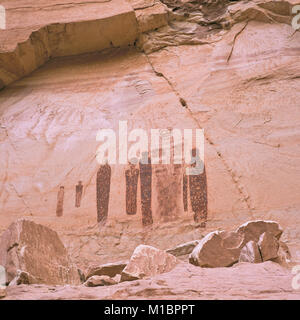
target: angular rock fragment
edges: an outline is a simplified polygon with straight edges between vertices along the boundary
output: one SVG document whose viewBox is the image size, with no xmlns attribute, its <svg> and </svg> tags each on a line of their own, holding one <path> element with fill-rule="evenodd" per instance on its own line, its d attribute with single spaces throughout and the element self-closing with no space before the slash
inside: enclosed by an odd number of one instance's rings
<svg viewBox="0 0 300 320">
<path fill-rule="evenodd" d="M 191 264 L 203 267 L 228 267 L 239 261 L 260 262 L 258 253 L 254 246 L 256 244 L 264 233 L 268 234 L 268 239 L 266 238 L 264 242 L 265 258 L 271 259 L 276 256 L 275 252 L 278 248 L 276 250 L 276 243 L 283 232 L 278 223 L 271 221 L 256 220 L 258 221 L 250 221 L 242 225 L 235 232 L 216 231 L 209 234 L 204 238 L 200 242 L 194 249 L 189 258 Z M 240 257 L 242 249 L 244 251 Z"/>
<path fill-rule="evenodd" d="M 176 257 L 163 251 L 153 247 L 145 245 L 139 245 L 134 251 L 128 264 L 121 274 L 121 281 L 129 281 L 141 279 L 145 277 L 153 276 L 171 271 L 179 262 Z"/>
<path fill-rule="evenodd" d="M 91 266 L 88 270 L 87 274 L 86 279 L 88 279 L 93 276 L 108 276 L 113 278 L 114 277 L 118 274 L 121 274 L 125 267 L 127 266 L 128 262 L 129 261 L 119 261 L 121 262 L 110 263 L 98 266 Z"/>
<path fill-rule="evenodd" d="M 5 297 L 6 295 L 6 287 L 4 287 L 0 286 L 0 299 Z"/>
<path fill-rule="evenodd" d="M 17 270 L 17 272 L 16 276 L 9 284 L 9 286 L 12 286 L 24 284 L 30 285 L 28 284 L 37 284 L 38 282 L 38 280 L 27 272 L 21 270 Z"/>
<path fill-rule="evenodd" d="M 113 285 L 117 284 L 117 281 L 108 276 L 92 276 L 83 284 L 88 287 L 106 286 Z"/>
<path fill-rule="evenodd" d="M 273 261 L 280 264 L 284 266 L 287 266 L 291 261 L 291 255 L 290 251 L 288 247 L 284 242 L 280 241 L 279 242 L 279 246 L 277 254 L 277 257 L 274 259 L 271 260 Z"/>
<path fill-rule="evenodd" d="M 240 262 L 258 263 L 262 262 L 262 260 L 258 245 L 253 241 L 249 241 L 242 249 L 240 254 L 239 261 Z"/>
<path fill-rule="evenodd" d="M 77 270 L 71 261 L 66 249 L 60 239 L 57 233 L 49 228 L 24 219 L 21 219 L 9 226 L 8 230 L 4 231 L 0 239 L 0 262 L 6 269 L 7 282 L 11 282 L 18 274 L 18 269 L 28 273 L 40 283 L 57 285 L 62 284 L 79 284 L 80 280 Z"/>
<path fill-rule="evenodd" d="M 210 233 L 202 239 L 199 243 L 194 249 L 189 258 L 190 263 L 197 266 L 214 268 L 215 267 L 227 267 L 231 266 L 238 261 L 240 252 L 239 247 L 239 242 L 234 233 L 229 233 L 222 231 L 216 231 Z M 237 244 L 237 247 L 233 246 Z"/>
<path fill-rule="evenodd" d="M 186 255 L 191 253 L 195 247 L 199 244 L 200 240 L 194 240 L 189 242 L 181 244 L 173 248 L 166 250 L 166 252 L 173 255 L 177 257 L 180 256 Z"/>
<path fill-rule="evenodd" d="M 264 232 L 260 237 L 258 243 L 263 261 L 266 261 L 277 258 L 278 256 L 279 243 L 278 239 L 268 232 Z"/>
<path fill-rule="evenodd" d="M 258 242 L 261 235 L 265 232 L 267 232 L 279 240 L 281 236 L 283 231 L 278 223 L 273 221 L 255 220 L 257 221 L 250 221 L 240 226 L 236 231 L 236 232 L 244 237 L 243 241 L 241 245 L 241 247 L 243 247 L 250 241 Z"/>
<path fill-rule="evenodd" d="M 79 276 L 81 283 L 84 283 L 86 281 L 86 277 L 84 273 L 81 269 L 76 270 L 78 271 Z"/>
<path fill-rule="evenodd" d="M 236 232 L 232 231 L 222 231 L 221 230 L 220 235 L 223 240 L 223 246 L 228 249 L 235 250 L 236 254 L 241 249 L 244 238 L 242 235 Z"/>
</svg>

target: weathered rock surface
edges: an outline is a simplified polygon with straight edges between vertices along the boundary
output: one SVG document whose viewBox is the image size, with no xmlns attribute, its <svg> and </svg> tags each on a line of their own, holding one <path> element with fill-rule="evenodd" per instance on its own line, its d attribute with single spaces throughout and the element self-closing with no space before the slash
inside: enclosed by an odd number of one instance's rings
<svg viewBox="0 0 300 320">
<path fill-rule="evenodd" d="M 117 274 L 114 278 L 113 276 L 113 280 L 117 283 L 121 282 L 121 274 Z"/>
<path fill-rule="evenodd" d="M 21 5 L 15 0 L 3 0 L 2 3 L 7 11 L 7 28 L 0 33 L 0 82 L 2 87 L 30 73 L 53 57 L 71 55 L 97 51 L 113 47 L 132 45 L 138 40 L 139 46 L 142 50 L 149 53 L 168 46 L 215 43 L 224 33 L 222 29 L 228 29 L 238 23 L 251 20 L 291 24 L 290 12 L 293 4 L 298 3 L 293 0 L 279 2 L 272 0 L 246 1 L 234 3 L 227 1 L 219 1 L 215 2 L 205 1 L 201 4 L 190 1 L 144 0 L 139 1 L 135 0 L 101 0 L 83 3 L 78 0 L 69 1 L 61 0 L 41 1 L 32 5 L 30 0 L 24 0 Z M 92 36 L 99 33 L 98 37 Z M 12 59 L 15 63 L 11 63 Z"/>
<path fill-rule="evenodd" d="M 166 252 L 173 255 L 177 257 L 180 256 L 186 255 L 191 253 L 195 247 L 199 244 L 200 240 L 194 240 L 192 241 L 178 245 L 176 247 L 166 250 Z"/>
<path fill-rule="evenodd" d="M 279 240 L 283 232 L 282 228 L 280 226 L 277 222 L 271 221 L 266 221 L 259 220 L 255 221 L 251 221 L 247 222 L 239 227 L 236 232 L 241 235 L 243 236 L 243 241 L 241 247 L 250 241 L 253 241 L 258 243 L 260 241 L 260 237 L 265 233 L 267 234 L 266 237 L 266 241 L 270 240 L 271 237 L 273 237 L 278 240 Z"/>
<path fill-rule="evenodd" d="M 131 3 L 135 11 L 137 19 L 139 32 L 142 33 L 156 29 L 157 29 L 168 24 L 168 20 L 169 20 L 167 7 L 158 0 L 148 1 L 142 1 L 130 0 Z"/>
<path fill-rule="evenodd" d="M 0 32 L 0 82 L 2 87 L 28 74 L 48 61 L 51 57 L 73 55 L 97 51 L 113 47 L 125 46 L 133 44 L 138 35 L 136 17 L 133 9 L 128 2 L 122 0 L 98 1 L 89 2 L 61 0 L 41 1 L 33 3 L 27 0 L 21 2 L 14 0 L 6 0 L 1 2 L 7 10 L 7 29 Z"/>
<path fill-rule="evenodd" d="M 36 284 L 40 282 L 34 277 L 27 272 L 19 270 L 17 270 L 15 278 L 11 281 L 10 280 L 9 286 L 11 286 L 25 284 L 29 285 L 30 284 Z"/>
<path fill-rule="evenodd" d="M 181 202 L 182 194 L 171 197 L 166 208 L 156 208 L 158 194 L 156 170 L 153 176 L 153 227 L 145 229 L 141 226 L 141 212 L 139 208 L 135 216 L 126 216 L 124 168 L 112 167 L 111 199 L 107 224 L 100 232 L 96 224 L 95 183 L 98 165 L 94 159 L 98 144 L 94 139 L 99 128 L 117 128 L 118 119 L 129 119 L 129 128 L 204 128 L 206 140 L 205 150 L 207 175 L 208 217 L 206 232 L 222 229 L 231 230 L 249 219 L 267 219 L 279 221 L 285 231 L 283 236 L 290 248 L 294 259 L 300 260 L 299 180 L 300 88 L 299 32 L 295 32 L 290 25 L 290 7 L 300 1 L 273 1 L 265 0 L 216 2 L 202 5 L 195 1 L 162 1 L 169 9 L 165 26 L 166 13 L 156 1 L 132 1 L 128 4 L 113 1 L 103 4 L 98 1 L 91 2 L 54 0 L 56 1 L 2 0 L 12 18 L 6 31 L 0 31 L 0 87 L 8 87 L 0 92 L 0 227 L 2 231 L 18 218 L 26 216 L 38 223 L 45 224 L 58 232 L 72 255 L 84 270 L 89 264 L 129 258 L 136 245 L 144 243 L 163 249 L 198 238 L 199 234 L 190 207 L 185 213 L 175 200 Z M 64 216 L 55 218 L 57 191 L 61 185 L 65 186 Z M 79 180 L 83 181 L 84 189 L 81 208 L 74 208 L 74 189 Z M 56 56 L 96 51 L 102 48 L 112 48 L 101 53 L 50 59 Z M 138 38 L 137 48 L 119 49 L 114 47 L 133 45 Z M 140 33 L 139 26 L 147 30 L 148 24 L 159 28 Z M 171 207 L 176 207 L 168 217 L 160 214 Z M 172 167 L 160 180 L 174 172 Z M 168 187 L 175 183 L 164 178 Z M 273 295 L 280 295 L 276 288 Z M 29 74 L 26 78 L 13 82 Z M 43 66 L 31 74 L 39 66 Z"/>
<path fill-rule="evenodd" d="M 40 299 L 38 300 L 60 299 L 92 299 L 97 300 L 101 299 L 114 300 L 132 299 L 161 300 L 165 299 L 174 300 L 235 300 L 238 298 L 242 300 L 267 300 L 272 299 L 284 300 L 288 299 L 295 300 L 300 300 L 300 291 L 292 288 L 291 283 L 294 275 L 287 269 L 282 267 L 276 263 L 270 261 L 258 264 L 241 263 L 236 265 L 232 268 L 199 268 L 189 264 L 182 263 L 178 265 L 170 272 L 155 276 L 153 278 L 129 282 L 123 282 L 114 286 L 89 288 L 82 286 L 76 286 L 58 287 L 39 285 L 8 287 L 6 300 Z"/>
<path fill-rule="evenodd" d="M 268 232 L 264 232 L 260 237 L 258 243 L 258 244 L 261 254 L 263 261 L 267 261 L 272 259 L 276 259 L 278 256 L 279 244 L 279 240 L 270 233 Z"/>
<path fill-rule="evenodd" d="M 38 223 L 45 223 L 59 233 L 64 242 L 83 270 L 92 262 L 110 262 L 112 254 L 117 259 L 128 259 L 136 246 L 143 242 L 165 250 L 178 243 L 196 239 L 191 209 L 185 214 L 179 204 L 171 215 L 175 224 L 162 230 L 164 219 L 155 206 L 158 192 L 153 190 L 153 219 L 155 227 L 145 235 L 141 223 L 141 214 L 139 207 L 136 216 L 126 216 L 124 168 L 112 167 L 111 199 L 109 207 L 108 225 L 99 232 L 96 226 L 95 183 L 98 165 L 93 159 L 98 146 L 95 137 L 100 128 L 117 128 L 118 119 L 130 119 L 129 128 L 204 128 L 207 141 L 205 150 L 208 187 L 208 216 L 207 231 L 213 231 L 220 227 L 230 229 L 250 219 L 273 219 L 280 222 L 287 232 L 292 251 L 297 252 L 299 230 L 295 227 L 299 221 L 298 173 L 299 99 L 299 32 L 294 33 L 290 25 L 258 21 L 254 19 L 247 24 L 242 21 L 221 34 L 219 41 L 208 44 L 174 46 L 145 55 L 135 50 L 116 49 L 98 54 L 66 58 L 54 59 L 28 77 L 12 84 L 0 94 L 1 116 L 0 139 L 0 190 L 0 223 L 2 230 L 18 218 L 26 216 Z M 65 186 L 64 216 L 57 219 L 55 213 L 57 190 L 61 184 Z M 81 208 L 74 208 L 74 188 L 80 179 L 85 187 Z M 173 204 L 173 198 L 182 201 L 180 193 L 168 201 Z M 179 97 L 186 101 L 187 108 L 182 107 Z M 3 63 L 13 69 L 17 63 Z M 185 236 L 187 228 L 181 225 L 190 225 L 189 235 Z M 170 42 L 178 36 L 169 34 Z"/>
<path fill-rule="evenodd" d="M 223 240 L 224 232 L 216 231 L 211 233 L 204 237 L 194 249 L 189 258 L 190 263 L 197 266 L 204 267 L 212 268 L 217 267 L 227 267 L 231 266 L 238 261 L 239 255 L 239 249 L 227 247 Z"/>
<path fill-rule="evenodd" d="M 7 282 L 11 282 L 16 277 L 29 274 L 36 279 L 39 283 L 52 284 L 80 284 L 79 276 L 75 267 L 72 263 L 68 255 L 67 251 L 56 232 L 46 227 L 25 219 L 21 219 L 11 225 L 2 235 L 0 239 L 0 263 L 6 268 Z"/>
<path fill-rule="evenodd" d="M 121 281 L 131 281 L 151 276 L 152 277 L 156 275 L 171 271 L 179 262 L 173 255 L 169 254 L 162 250 L 149 246 L 143 245 L 139 245 L 135 250 L 132 255 L 128 264 L 121 274 Z"/>
<path fill-rule="evenodd" d="M 289 248 L 285 242 L 279 241 L 279 248 L 277 254 L 278 256 L 274 259 L 271 260 L 275 262 L 276 262 L 284 266 L 288 266 L 291 262 L 292 258 Z"/>
<path fill-rule="evenodd" d="M 253 241 L 249 241 L 242 249 L 240 254 L 239 261 L 240 262 L 256 263 L 260 263 L 263 261 L 259 249 L 258 244 Z"/>
<path fill-rule="evenodd" d="M 191 254 L 189 258 L 190 263 L 202 267 L 226 267 L 231 266 L 239 260 L 250 262 L 260 262 L 259 259 L 260 255 L 258 250 L 257 243 L 261 244 L 266 261 L 276 257 L 278 249 L 278 241 L 280 238 L 283 231 L 277 222 L 271 221 L 250 221 L 242 225 L 235 231 L 230 232 L 222 231 L 217 231 L 210 233 L 200 241 Z"/>
<path fill-rule="evenodd" d="M 107 286 L 114 285 L 118 283 L 118 282 L 113 279 L 112 278 L 108 276 L 103 276 L 104 275 L 100 276 L 93 276 L 88 279 L 84 284 L 85 286 L 90 287 Z"/>
<path fill-rule="evenodd" d="M 4 287 L 0 286 L 0 299 L 4 298 L 6 295 L 6 287 Z"/>
<path fill-rule="evenodd" d="M 88 279 L 93 276 L 108 276 L 113 278 L 114 277 L 118 274 L 121 274 L 125 267 L 127 266 L 128 262 L 129 261 L 119 261 L 121 262 L 110 263 L 103 265 L 98 266 L 94 266 L 90 267 L 85 278 Z"/>
</svg>

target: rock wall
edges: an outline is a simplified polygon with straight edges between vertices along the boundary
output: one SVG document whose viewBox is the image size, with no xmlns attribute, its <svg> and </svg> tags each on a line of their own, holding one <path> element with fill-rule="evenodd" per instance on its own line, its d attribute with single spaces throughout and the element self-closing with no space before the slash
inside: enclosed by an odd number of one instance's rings
<svg viewBox="0 0 300 320">
<path fill-rule="evenodd" d="M 279 221 L 286 231 L 284 235 L 296 257 L 298 253 L 299 221 L 299 118 L 300 84 L 299 33 L 292 30 L 290 9 L 297 1 L 218 1 L 214 2 L 164 1 L 123 1 L 119 0 L 86 2 L 40 1 L 36 5 L 30 1 L 1 1 L 8 11 L 8 29 L 0 32 L 0 81 L 2 89 L 0 96 L 0 231 L 18 218 L 27 217 L 57 230 L 79 264 L 84 265 L 91 261 L 103 263 L 128 258 L 138 244 L 150 244 L 162 249 L 166 249 L 181 242 L 199 239 L 199 235 L 220 227 L 230 229 L 250 219 L 261 218 Z M 97 131 L 104 128 L 118 130 L 119 121 L 128 120 L 128 130 L 142 128 L 150 133 L 150 129 L 205 129 L 205 157 L 207 200 L 206 228 L 194 219 L 195 213 L 189 196 L 188 211 L 183 210 L 183 167 L 152 165 L 152 223 L 144 223 L 141 201 L 141 178 L 137 182 L 136 214 L 128 214 L 126 202 L 126 165 L 111 165 L 110 193 L 106 223 L 99 228 L 97 221 L 97 175 L 100 167 L 95 158 L 99 144 L 96 140 Z"/>
<path fill-rule="evenodd" d="M 78 0 L 70 2 L 66 0 L 43 0 L 33 4 L 31 0 L 2 0 L 1 4 L 6 8 L 7 23 L 6 30 L 0 32 L 0 89 L 16 80 L 29 74 L 53 57 L 75 55 L 92 52 L 114 47 L 121 47 L 137 44 L 139 48 L 148 53 L 169 46 L 174 46 L 186 44 L 200 44 L 213 42 L 219 34 L 220 29 L 228 29 L 238 22 L 253 20 L 266 22 L 291 23 L 291 7 L 298 2 L 294 0 L 284 1 L 246 1 L 234 3 L 226 0 L 216 1 L 194 1 L 126 0 L 103 0 L 82 2 Z"/>
</svg>

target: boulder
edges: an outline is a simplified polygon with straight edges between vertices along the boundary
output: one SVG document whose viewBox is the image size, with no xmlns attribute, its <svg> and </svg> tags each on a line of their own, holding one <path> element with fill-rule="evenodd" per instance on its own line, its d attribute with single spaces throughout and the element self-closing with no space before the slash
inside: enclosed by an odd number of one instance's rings
<svg viewBox="0 0 300 320">
<path fill-rule="evenodd" d="M 166 252 L 173 255 L 177 257 L 180 256 L 186 255 L 191 253 L 195 247 L 199 244 L 200 240 L 194 240 L 189 242 L 181 244 L 173 248 L 166 250 Z"/>
<path fill-rule="evenodd" d="M 289 249 L 286 243 L 279 241 L 279 246 L 277 254 L 277 257 L 274 259 L 271 260 L 282 265 L 287 266 L 291 261 L 291 254 Z"/>
<path fill-rule="evenodd" d="M 210 233 L 202 239 L 199 243 L 194 249 L 189 258 L 189 262 L 194 265 L 202 267 L 227 267 L 231 266 L 238 261 L 240 253 L 239 247 L 242 239 L 240 238 L 238 234 L 229 232 L 221 231 L 216 231 Z"/>
<path fill-rule="evenodd" d="M 176 257 L 163 251 L 153 247 L 145 245 L 139 245 L 134 251 L 127 266 L 123 271 L 121 275 L 121 281 L 130 281 L 145 278 L 143 277 L 153 276 L 171 271 L 179 262 Z"/>
<path fill-rule="evenodd" d="M 49 228 L 35 223 L 29 220 L 21 219 L 11 225 L 2 235 L 0 239 L 0 264 L 6 268 L 6 272 L 7 282 L 11 282 L 18 274 L 18 269 L 28 273 L 40 283 L 55 285 L 66 284 L 80 284 L 80 279 L 77 270 L 71 261 L 66 249 L 60 239 L 57 233 Z"/>
<path fill-rule="evenodd" d="M 103 276 L 104 275 L 100 276 L 93 276 L 88 279 L 84 284 L 85 286 L 89 287 L 106 286 L 114 285 L 118 283 L 118 282 L 113 279 L 112 278 L 108 276 Z"/>
<path fill-rule="evenodd" d="M 0 286 L 0 299 L 5 297 L 6 295 L 6 287 Z"/>
<path fill-rule="evenodd" d="M 235 231 L 243 237 L 243 241 L 241 244 L 241 248 L 243 247 L 250 241 L 258 242 L 261 235 L 266 232 L 268 233 L 274 237 L 278 240 L 279 240 L 281 236 L 283 231 L 279 224 L 277 222 L 271 221 L 258 220 L 254 221 L 251 221 L 247 222 L 239 227 L 239 228 Z"/>
<path fill-rule="evenodd" d="M 271 234 L 267 232 L 264 232 L 260 237 L 258 243 L 263 261 L 267 261 L 272 259 L 276 259 L 278 256 L 279 242 L 277 238 L 276 238 Z"/>
<path fill-rule="evenodd" d="M 78 272 L 81 283 L 84 283 L 87 279 L 84 273 L 81 269 L 78 269 Z"/>
<path fill-rule="evenodd" d="M 86 279 L 88 279 L 93 276 L 108 276 L 113 278 L 114 277 L 118 274 L 121 274 L 125 267 L 127 266 L 128 262 L 129 261 L 120 261 L 118 262 L 117 262 L 105 264 L 98 266 L 91 266 L 88 270 L 87 274 Z"/>
<path fill-rule="evenodd" d="M 29 285 L 30 284 L 34 284 L 38 283 L 37 279 L 31 275 L 27 272 L 19 270 L 17 270 L 17 272 L 16 276 L 9 284 L 9 286 L 11 286 L 25 284 Z"/>
<path fill-rule="evenodd" d="M 261 255 L 257 246 L 257 242 L 261 241 L 264 261 L 276 258 L 278 249 L 278 242 L 283 231 L 277 222 L 271 221 L 256 220 L 258 221 L 250 221 L 240 226 L 237 230 L 232 232 L 222 231 L 217 231 L 210 233 L 200 241 L 198 245 L 194 249 L 189 258 L 190 263 L 202 267 L 228 267 L 239 261 L 256 262 L 261 262 Z"/>
<path fill-rule="evenodd" d="M 240 254 L 239 261 L 240 262 L 258 263 L 262 262 L 262 260 L 258 245 L 253 241 L 249 241 L 242 249 Z"/>
<path fill-rule="evenodd" d="M 227 248 L 228 249 L 234 250 L 235 253 L 238 253 L 242 246 L 243 241 L 244 239 L 243 235 L 233 231 L 220 231 L 219 234 L 223 241 L 222 242 L 223 247 Z"/>
</svg>

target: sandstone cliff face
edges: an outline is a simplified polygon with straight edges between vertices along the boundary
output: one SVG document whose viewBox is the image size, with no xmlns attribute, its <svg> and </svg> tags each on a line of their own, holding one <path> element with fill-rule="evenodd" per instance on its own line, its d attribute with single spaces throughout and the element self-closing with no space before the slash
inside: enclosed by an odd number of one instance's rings
<svg viewBox="0 0 300 320">
<path fill-rule="evenodd" d="M 300 98 L 300 35 L 291 28 L 291 8 L 298 1 L 167 1 L 150 0 L 72 1 L 56 0 L 39 2 L 6 0 L 0 2 L 7 10 L 7 30 L 0 30 L 0 113 L 0 232 L 19 217 L 25 217 L 53 228 L 58 231 L 75 260 L 85 268 L 89 262 L 105 263 L 129 258 L 136 246 L 142 243 L 165 249 L 182 242 L 200 239 L 202 235 L 219 227 L 231 229 L 250 219 L 262 218 L 279 221 L 285 231 L 283 239 L 288 240 L 293 256 L 300 260 L 299 234 L 300 128 L 299 104 Z M 126 211 L 126 165 L 113 165 L 111 169 L 110 198 L 106 225 L 97 226 L 97 204 L 96 189 L 99 166 L 95 158 L 99 144 L 96 140 L 97 131 L 104 128 L 118 130 L 120 120 L 128 120 L 128 131 L 135 128 L 152 129 L 205 129 L 205 146 L 207 205 L 208 210 L 205 230 L 195 218 L 189 198 L 188 211 L 184 211 L 182 178 L 183 168 L 160 165 L 152 166 L 152 224 L 143 227 L 140 190 L 137 194 L 137 214 L 129 215 Z M 76 205 L 76 193 L 81 191 L 80 206 Z M 58 194 L 63 185 L 63 193 Z"/>
</svg>

